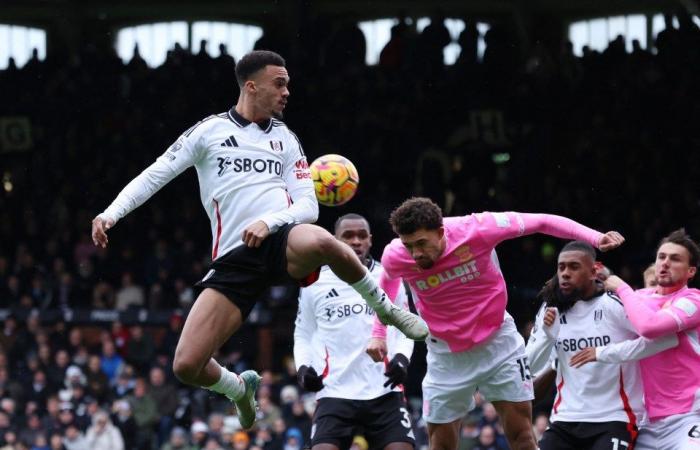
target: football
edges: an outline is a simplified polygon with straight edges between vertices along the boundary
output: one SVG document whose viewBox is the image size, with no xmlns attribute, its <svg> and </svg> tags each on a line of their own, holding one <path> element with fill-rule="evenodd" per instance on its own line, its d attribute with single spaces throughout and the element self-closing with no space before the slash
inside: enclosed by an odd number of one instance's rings
<svg viewBox="0 0 700 450">
<path fill-rule="evenodd" d="M 335 154 L 328 154 L 315 159 L 310 166 L 311 174 L 314 185 L 316 196 L 319 203 L 325 206 L 338 206 L 347 203 L 355 194 L 357 190 L 359 182 L 359 175 L 353 163 L 345 157 Z"/>
</svg>

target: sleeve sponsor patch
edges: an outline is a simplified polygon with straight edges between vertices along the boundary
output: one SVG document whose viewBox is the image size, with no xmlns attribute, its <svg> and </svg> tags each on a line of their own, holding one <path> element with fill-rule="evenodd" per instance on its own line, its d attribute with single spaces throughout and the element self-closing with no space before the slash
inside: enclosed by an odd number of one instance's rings
<svg viewBox="0 0 700 450">
<path fill-rule="evenodd" d="M 696 304 L 690 300 L 684 297 L 679 298 L 681 299 L 676 300 L 673 304 L 673 306 L 685 312 L 688 317 L 692 317 L 698 310 L 698 308 Z"/>
<path fill-rule="evenodd" d="M 510 226 L 510 220 L 506 213 L 491 213 L 494 218 L 496 222 L 496 225 L 500 228 L 509 228 Z"/>
</svg>

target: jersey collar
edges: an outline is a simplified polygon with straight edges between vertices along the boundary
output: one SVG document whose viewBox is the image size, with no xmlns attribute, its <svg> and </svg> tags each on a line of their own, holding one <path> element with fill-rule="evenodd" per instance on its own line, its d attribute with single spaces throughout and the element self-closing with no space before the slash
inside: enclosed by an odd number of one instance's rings
<svg viewBox="0 0 700 450">
<path fill-rule="evenodd" d="M 252 122 L 240 115 L 235 109 L 235 107 L 233 107 L 229 110 L 228 115 L 229 119 L 239 127 L 244 128 L 251 124 Z M 265 133 L 269 133 L 272 128 L 272 119 L 269 118 L 261 122 L 256 123 Z"/>
</svg>

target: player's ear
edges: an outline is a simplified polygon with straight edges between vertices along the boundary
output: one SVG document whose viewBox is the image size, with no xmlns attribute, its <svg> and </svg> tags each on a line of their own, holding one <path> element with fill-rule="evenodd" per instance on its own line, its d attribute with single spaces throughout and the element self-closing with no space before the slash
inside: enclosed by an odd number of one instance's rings
<svg viewBox="0 0 700 450">
<path fill-rule="evenodd" d="M 690 266 L 688 272 L 690 280 L 691 278 L 692 280 L 695 276 L 697 272 L 697 267 L 693 266 Z"/>
<path fill-rule="evenodd" d="M 444 226 L 441 225 L 437 230 L 438 234 L 438 236 L 441 240 L 444 236 L 445 230 L 444 231 Z"/>
<path fill-rule="evenodd" d="M 255 93 L 257 90 L 257 88 L 255 82 L 252 80 L 247 80 L 244 84 L 244 88 L 247 92 L 251 93 Z"/>
</svg>

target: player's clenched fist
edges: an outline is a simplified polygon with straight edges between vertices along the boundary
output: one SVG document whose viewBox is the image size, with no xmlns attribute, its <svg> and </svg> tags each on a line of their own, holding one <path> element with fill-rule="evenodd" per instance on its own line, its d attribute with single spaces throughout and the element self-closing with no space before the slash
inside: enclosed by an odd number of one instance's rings
<svg viewBox="0 0 700 450">
<path fill-rule="evenodd" d="M 551 308 L 551 307 L 546 309 L 545 314 L 543 318 L 543 322 L 547 327 L 551 327 L 554 323 L 555 319 L 556 321 L 557 312 L 556 308 Z"/>
<path fill-rule="evenodd" d="M 599 249 L 604 252 L 614 249 L 618 247 L 624 243 L 625 239 L 619 232 L 613 231 L 609 231 L 602 236 L 599 243 Z"/>
<path fill-rule="evenodd" d="M 322 376 L 319 376 L 313 367 L 302 365 L 299 369 L 297 373 L 297 379 L 300 386 L 304 389 L 311 392 L 317 392 L 324 388 L 323 380 Z"/>
<path fill-rule="evenodd" d="M 366 352 L 375 362 L 379 362 L 384 360 L 387 355 L 387 345 L 385 339 L 376 338 L 372 338 L 369 342 L 367 347 Z"/>
<path fill-rule="evenodd" d="M 384 383 L 384 387 L 389 387 L 393 389 L 397 386 L 403 384 L 407 377 L 407 373 L 409 362 L 408 358 L 404 355 L 400 353 L 397 353 L 388 364 L 386 371 L 384 374 L 388 380 Z"/>
</svg>

